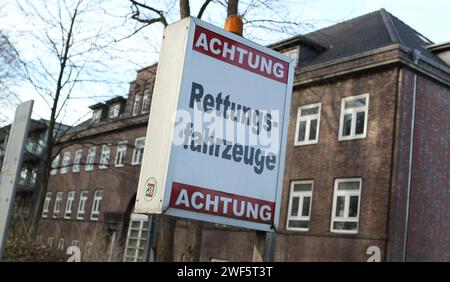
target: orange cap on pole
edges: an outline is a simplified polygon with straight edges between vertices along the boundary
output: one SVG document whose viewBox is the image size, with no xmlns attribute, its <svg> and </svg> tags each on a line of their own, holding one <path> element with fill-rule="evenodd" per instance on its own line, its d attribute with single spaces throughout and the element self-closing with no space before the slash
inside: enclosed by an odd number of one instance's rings
<svg viewBox="0 0 450 282">
<path fill-rule="evenodd" d="M 238 15 L 231 15 L 226 18 L 224 29 L 228 31 L 236 34 L 242 36 L 243 34 L 243 24 L 242 17 Z"/>
</svg>

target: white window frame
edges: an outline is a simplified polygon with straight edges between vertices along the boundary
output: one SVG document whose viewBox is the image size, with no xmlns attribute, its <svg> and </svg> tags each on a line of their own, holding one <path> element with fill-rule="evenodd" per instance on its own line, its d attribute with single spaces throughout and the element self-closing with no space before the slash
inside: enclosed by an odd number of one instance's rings
<svg viewBox="0 0 450 282">
<path fill-rule="evenodd" d="M 111 147 L 108 145 L 106 144 L 102 146 L 102 150 L 100 158 L 99 168 L 102 169 L 107 169 L 109 164 L 111 151 Z"/>
<path fill-rule="evenodd" d="M 306 105 L 298 107 L 297 115 L 297 118 L 295 136 L 295 140 L 294 145 L 297 146 L 316 144 L 317 144 L 319 139 L 321 108 L 321 103 L 316 103 L 312 104 Z M 312 140 L 309 140 L 310 134 L 311 121 L 317 119 L 317 123 L 316 138 Z M 307 122 L 306 123 L 305 132 L 305 140 L 303 141 L 298 141 L 299 136 L 300 132 L 300 123 L 303 121 Z M 318 107 L 318 113 L 313 115 L 303 116 L 302 118 L 301 114 L 302 110 L 306 110 L 308 109 L 315 108 Z"/>
<path fill-rule="evenodd" d="M 145 145 L 145 141 L 146 137 L 142 137 L 135 139 L 135 144 L 132 157 L 132 165 L 140 165 L 142 161 Z M 140 154 L 139 157 L 136 157 L 136 156 L 138 153 L 141 154 L 140 151 L 141 148 L 140 147 L 138 148 L 137 146 L 138 142 L 142 141 L 143 140 L 144 140 L 144 144 L 142 146 L 142 157 Z M 138 160 L 141 159 L 141 161 Z M 137 159 L 138 161 L 135 160 Z"/>
<path fill-rule="evenodd" d="M 63 158 L 60 171 L 61 174 L 66 174 L 68 172 L 68 168 L 70 163 L 71 157 L 71 152 L 69 151 L 65 151 L 63 155 Z"/>
<path fill-rule="evenodd" d="M 147 236 L 143 236 L 141 232 L 150 232 L 149 228 L 150 228 L 147 215 L 139 214 L 132 213 L 130 217 L 129 227 L 128 230 L 125 247 L 123 261 L 131 262 L 137 262 L 139 259 L 139 250 L 143 248 L 145 252 L 145 247 L 147 240 Z M 131 237 L 131 231 L 137 231 L 137 237 Z M 130 240 L 136 240 L 136 246 L 130 246 Z M 133 222 L 139 222 L 139 227 L 133 227 Z M 133 249 L 134 254 L 128 253 Z M 143 227 L 146 222 L 147 228 Z"/>
<path fill-rule="evenodd" d="M 85 190 L 80 192 L 80 196 L 79 198 L 77 212 L 76 219 L 79 220 L 83 220 L 85 215 L 86 204 L 88 200 L 89 191 Z"/>
<path fill-rule="evenodd" d="M 144 113 L 148 113 L 150 110 L 150 90 L 147 88 L 148 89 L 144 90 L 142 103 L 141 108 L 141 112 Z"/>
<path fill-rule="evenodd" d="M 82 149 L 80 149 L 76 151 L 75 155 L 74 162 L 72 170 L 72 172 L 79 172 L 81 167 L 81 161 L 83 157 L 83 154 L 84 150 Z"/>
<path fill-rule="evenodd" d="M 115 159 L 114 165 L 115 163 L 115 167 L 123 167 L 125 162 L 126 155 L 127 149 L 128 141 L 122 141 L 118 143 Z M 121 157 L 122 162 L 120 163 L 118 163 L 119 159 L 119 154 Z"/>
<path fill-rule="evenodd" d="M 102 111 L 101 109 L 98 109 L 94 110 L 92 115 L 92 119 L 94 122 L 97 121 L 101 120 L 102 115 Z"/>
<path fill-rule="evenodd" d="M 92 205 L 90 220 L 96 221 L 98 220 L 100 216 L 101 204 L 103 196 L 103 190 L 95 190 L 94 193 Z M 98 195 L 99 194 L 101 195 Z"/>
<path fill-rule="evenodd" d="M 341 103 L 341 109 L 338 138 L 339 141 L 345 141 L 349 140 L 362 139 L 366 138 L 367 132 L 368 118 L 369 110 L 368 112 L 369 106 L 369 93 L 364 94 L 342 98 Z M 364 132 L 361 134 L 355 134 L 356 130 L 356 117 L 358 112 L 365 112 L 364 127 Z M 351 124 L 350 135 L 346 136 L 343 135 L 344 125 L 344 117 L 347 113 L 352 115 Z M 351 101 L 357 100 L 365 98 L 366 102 L 364 106 L 359 107 L 355 108 L 345 109 L 345 103 Z"/>
<path fill-rule="evenodd" d="M 52 192 L 47 192 L 46 195 L 43 208 L 42 215 L 43 218 L 47 218 L 48 217 L 49 209 L 50 201 L 51 203 Z"/>
<path fill-rule="evenodd" d="M 56 175 L 58 170 L 59 161 L 60 157 L 59 153 L 53 160 L 51 164 L 51 168 L 50 173 L 52 175 Z"/>
<path fill-rule="evenodd" d="M 141 110 L 141 106 L 140 102 L 141 103 L 140 99 L 141 99 L 140 95 L 137 93 L 136 92 L 134 101 L 133 106 L 132 115 L 135 116 L 139 114 Z"/>
<path fill-rule="evenodd" d="M 113 104 L 110 108 L 109 117 L 111 118 L 115 118 L 119 116 L 120 112 L 121 104 L 119 103 L 115 103 L 117 104 Z"/>
<path fill-rule="evenodd" d="M 53 211 L 53 218 L 57 218 L 59 215 L 61 211 L 62 202 L 63 198 L 63 192 L 57 192 L 56 194 L 54 206 Z"/>
<path fill-rule="evenodd" d="M 64 218 L 66 219 L 70 219 L 72 216 L 72 211 L 73 203 L 75 199 L 75 191 L 71 191 L 67 193 L 66 205 L 64 214 Z"/>
<path fill-rule="evenodd" d="M 62 250 L 64 250 L 64 245 L 65 241 L 64 238 L 60 238 L 58 241 L 57 249 Z"/>
<path fill-rule="evenodd" d="M 309 221 L 308 227 L 310 223 L 310 218 L 311 214 L 313 197 L 314 181 L 310 180 L 305 180 L 303 181 L 291 181 L 291 187 L 289 197 L 288 213 L 287 215 L 286 230 L 297 231 L 309 231 L 310 228 L 305 228 L 289 227 L 289 220 Z M 304 201 L 304 197 L 310 197 L 310 201 L 309 210 L 308 216 L 302 216 L 301 213 L 303 209 Z M 292 217 L 291 212 L 293 200 L 294 197 L 299 198 L 298 215 Z M 311 185 L 311 191 L 294 191 L 295 184 L 307 184 Z"/>
<path fill-rule="evenodd" d="M 95 160 L 96 154 L 96 148 L 95 146 L 88 148 L 88 154 L 87 152 L 86 160 L 85 171 L 92 171 L 94 167 Z"/>
<path fill-rule="evenodd" d="M 359 223 L 362 189 L 362 178 L 341 178 L 339 179 L 335 179 L 334 187 L 333 200 L 332 211 L 331 218 L 330 231 L 334 233 L 357 234 L 359 229 Z M 358 196 L 358 200 L 357 217 L 348 217 L 349 211 L 350 196 Z M 333 226 L 335 222 L 356 222 L 357 225 L 355 230 L 346 230 L 334 229 Z M 359 182 L 359 190 L 338 190 L 339 183 L 343 182 Z M 344 207 L 344 216 L 336 216 L 336 210 L 337 200 L 338 196 L 345 196 Z"/>
<path fill-rule="evenodd" d="M 53 245 L 54 238 L 52 237 L 48 237 L 47 241 L 47 245 L 48 247 L 52 247 Z"/>
<path fill-rule="evenodd" d="M 283 54 L 288 57 L 294 59 L 294 68 L 296 68 L 299 62 L 299 53 L 300 51 L 298 47 L 294 47 L 296 48 L 293 48 L 284 52 Z"/>
</svg>

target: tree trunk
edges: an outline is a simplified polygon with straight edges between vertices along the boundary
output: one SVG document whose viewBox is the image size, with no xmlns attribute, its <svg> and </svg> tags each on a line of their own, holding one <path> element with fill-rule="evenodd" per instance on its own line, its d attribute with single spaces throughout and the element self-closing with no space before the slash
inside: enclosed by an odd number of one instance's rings
<svg viewBox="0 0 450 282">
<path fill-rule="evenodd" d="M 159 217 L 158 226 L 157 244 L 156 251 L 156 262 L 171 262 L 174 260 L 173 255 L 174 238 L 174 234 L 176 219 L 172 217 L 162 215 Z"/>
<path fill-rule="evenodd" d="M 236 15 L 238 15 L 238 6 L 239 0 L 229 0 L 228 3 L 227 12 L 227 16 Z"/>
<path fill-rule="evenodd" d="M 199 221 L 188 221 L 187 224 L 187 233 L 188 237 L 187 239 L 187 243 L 185 246 L 185 251 L 184 249 L 185 258 L 184 256 L 186 262 L 197 262 L 200 260 L 201 244 L 202 236 L 203 222 Z"/>
<path fill-rule="evenodd" d="M 70 50 L 74 27 L 76 18 L 77 18 L 79 5 L 81 2 L 78 3 L 71 18 L 70 27 L 67 33 L 67 37 L 65 41 L 64 50 L 60 60 L 60 69 L 56 86 L 54 98 L 49 122 L 46 142 L 47 142 L 45 153 L 44 155 L 45 159 L 44 173 L 39 187 L 37 201 L 32 213 L 30 231 L 32 232 L 33 236 L 37 234 L 38 229 L 43 207 L 45 200 L 51 167 L 53 161 L 54 135 L 56 120 L 56 115 L 58 108 L 58 104 L 63 86 L 63 78 L 65 73 Z"/>
<path fill-rule="evenodd" d="M 190 16 L 190 7 L 189 0 L 180 0 L 179 5 L 180 3 L 180 18 L 182 19 Z"/>
</svg>

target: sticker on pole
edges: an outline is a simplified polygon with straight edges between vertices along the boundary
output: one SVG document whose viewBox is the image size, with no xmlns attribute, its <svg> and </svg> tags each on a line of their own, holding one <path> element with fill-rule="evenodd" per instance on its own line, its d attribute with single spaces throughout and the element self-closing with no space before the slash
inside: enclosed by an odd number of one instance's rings
<svg viewBox="0 0 450 282">
<path fill-rule="evenodd" d="M 291 59 L 268 48 L 194 18 L 188 18 L 166 27 L 164 32 L 142 164 L 135 209 L 135 213 L 162 214 L 264 231 L 275 231 L 278 224 L 284 167 L 285 145 L 287 133 L 294 67 Z"/>
</svg>

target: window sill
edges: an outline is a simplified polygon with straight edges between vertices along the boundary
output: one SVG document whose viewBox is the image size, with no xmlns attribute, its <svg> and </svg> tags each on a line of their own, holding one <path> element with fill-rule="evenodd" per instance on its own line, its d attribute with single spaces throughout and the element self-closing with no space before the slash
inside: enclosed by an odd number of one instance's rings
<svg viewBox="0 0 450 282">
<path fill-rule="evenodd" d="M 298 233 L 305 233 L 309 231 L 309 229 L 293 228 L 286 228 L 286 231 L 293 234 Z"/>
<path fill-rule="evenodd" d="M 331 230 L 329 231 L 333 234 L 346 235 L 358 235 L 358 231 L 357 230 L 355 231 L 338 230 L 337 230 Z"/>
<path fill-rule="evenodd" d="M 318 140 L 317 141 L 304 143 L 294 143 L 294 147 L 301 147 L 306 146 L 317 145 L 319 143 Z"/>
<path fill-rule="evenodd" d="M 338 137 L 338 141 L 341 142 L 356 140 L 359 140 L 366 139 L 367 136 L 365 134 L 364 136 L 360 136 L 348 137 Z"/>
</svg>

